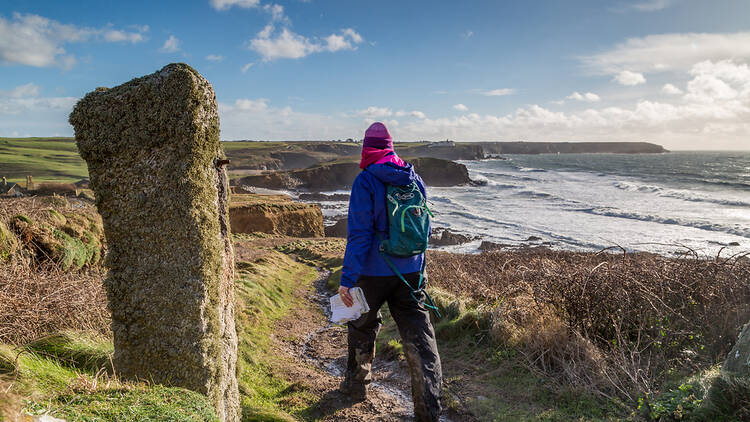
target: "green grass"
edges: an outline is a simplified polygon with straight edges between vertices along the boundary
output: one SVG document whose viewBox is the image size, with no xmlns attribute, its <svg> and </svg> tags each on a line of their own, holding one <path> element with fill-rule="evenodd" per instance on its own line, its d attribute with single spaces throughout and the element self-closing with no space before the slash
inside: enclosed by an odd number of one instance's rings
<svg viewBox="0 0 750 422">
<path fill-rule="evenodd" d="M 298 306 L 293 291 L 301 285 L 311 285 L 311 281 L 318 277 L 314 268 L 295 261 L 290 257 L 277 252 L 269 255 L 254 263 L 239 263 L 236 288 L 237 304 L 237 325 L 240 349 L 238 366 L 243 422 L 254 421 L 283 421 L 294 420 L 293 415 L 299 415 L 315 400 L 310 394 L 281 378 L 274 369 L 280 361 L 271 344 L 271 336 L 275 322 L 284 316 L 294 306 Z"/>
<path fill-rule="evenodd" d="M 207 398 L 199 394 L 179 388 L 122 383 L 106 373 L 112 373 L 110 356 L 113 350 L 111 340 L 87 333 L 68 332 L 38 340 L 24 347 L 12 347 L 8 345 L 0 345 L 0 386 L 12 382 L 12 394 L 25 398 L 23 406 L 26 413 L 35 414 L 46 414 L 71 421 L 216 421 L 217 417 Z"/>
<path fill-rule="evenodd" d="M 0 138 L 0 162 L 3 168 L 1 176 L 6 176 L 10 182 L 18 183 L 25 187 L 25 179 L 27 175 L 33 176 L 35 182 L 60 182 L 65 183 L 77 181 L 88 176 L 87 166 L 78 154 L 74 139 L 70 138 Z"/>
<path fill-rule="evenodd" d="M 34 403 L 28 406 L 29 413 L 36 414 L 48 413 L 69 422 L 122 421 L 172 421 L 176 422 L 189 421 L 219 421 L 212 407 L 204 395 L 178 388 L 170 388 L 158 385 L 150 386 L 140 385 L 123 388 L 113 388 L 103 389 L 87 394 L 63 394 L 46 403 Z"/>
</svg>

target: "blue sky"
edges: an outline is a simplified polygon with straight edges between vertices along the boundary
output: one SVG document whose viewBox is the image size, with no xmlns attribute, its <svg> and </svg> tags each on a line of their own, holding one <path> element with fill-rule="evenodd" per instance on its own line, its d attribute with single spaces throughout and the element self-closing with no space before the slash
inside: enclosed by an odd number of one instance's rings
<svg viewBox="0 0 750 422">
<path fill-rule="evenodd" d="M 285 1 L 245 0 L 141 1 L 5 1 L 0 8 L 0 136 L 34 136 L 73 135 L 66 118 L 76 100 L 98 86 L 113 86 L 177 61 L 190 63 L 214 85 L 221 110 L 222 139 L 261 139 L 284 140 L 358 138 L 371 121 L 384 121 L 398 140 L 417 140 L 654 141 L 673 149 L 750 149 L 750 2 L 745 0 L 525 1 Z"/>
</svg>

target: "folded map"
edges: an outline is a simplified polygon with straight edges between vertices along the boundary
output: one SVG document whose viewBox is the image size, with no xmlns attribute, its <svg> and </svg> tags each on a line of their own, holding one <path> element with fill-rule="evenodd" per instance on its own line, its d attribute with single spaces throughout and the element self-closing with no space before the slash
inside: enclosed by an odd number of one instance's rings
<svg viewBox="0 0 750 422">
<path fill-rule="evenodd" d="M 355 304 L 348 308 L 343 302 L 339 294 L 330 297 L 331 322 L 338 324 L 342 324 L 349 321 L 358 319 L 362 314 L 366 313 L 370 310 L 363 292 L 359 287 L 354 287 L 348 290 Z"/>
</svg>

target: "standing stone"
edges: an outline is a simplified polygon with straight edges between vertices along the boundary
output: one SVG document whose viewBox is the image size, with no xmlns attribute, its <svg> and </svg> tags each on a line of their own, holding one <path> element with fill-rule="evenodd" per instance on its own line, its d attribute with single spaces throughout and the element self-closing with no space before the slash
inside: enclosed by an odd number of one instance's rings
<svg viewBox="0 0 750 422">
<path fill-rule="evenodd" d="M 729 353 L 725 362 L 722 368 L 722 373 L 726 375 L 741 377 L 748 379 L 750 379 L 750 322 L 744 326 L 734 347 Z"/>
<path fill-rule="evenodd" d="M 228 223 L 227 176 L 220 161 L 225 158 L 219 140 L 219 118 L 214 90 L 208 81 L 187 64 L 170 64 L 154 74 L 136 79 L 114 88 L 98 88 L 79 101 L 70 116 L 80 154 L 87 163 L 98 209 L 102 216 L 108 245 L 107 264 L 110 272 L 105 282 L 112 319 L 115 349 L 114 362 L 117 373 L 122 377 L 184 387 L 208 395 L 222 421 L 239 421 L 239 395 L 236 377 L 237 343 L 233 303 L 233 254 Z"/>
</svg>

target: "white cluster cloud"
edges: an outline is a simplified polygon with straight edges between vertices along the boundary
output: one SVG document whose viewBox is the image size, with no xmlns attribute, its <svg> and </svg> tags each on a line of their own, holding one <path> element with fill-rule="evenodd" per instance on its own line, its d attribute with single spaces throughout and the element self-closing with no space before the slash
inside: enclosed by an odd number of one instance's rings
<svg viewBox="0 0 750 422">
<path fill-rule="evenodd" d="M 255 64 L 254 62 L 250 62 L 246 64 L 241 68 L 242 73 L 246 73 L 249 69 L 253 67 Z"/>
<path fill-rule="evenodd" d="M 32 83 L 27 84 L 18 86 L 10 90 L 6 91 L 0 91 L 0 98 L 20 98 L 37 97 L 40 92 L 40 87 Z"/>
<path fill-rule="evenodd" d="M 220 62 L 224 60 L 224 56 L 220 55 L 212 54 L 210 54 L 205 57 L 206 60 L 214 62 Z"/>
<path fill-rule="evenodd" d="M 365 118 L 367 120 L 379 119 L 382 118 L 395 116 L 396 117 L 413 117 L 419 119 L 425 119 L 426 115 L 422 112 L 417 110 L 409 111 L 400 110 L 395 112 L 386 107 L 381 107 L 371 106 L 367 108 L 356 112 L 355 111 L 354 115 Z"/>
<path fill-rule="evenodd" d="M 623 70 L 614 77 L 614 80 L 622 85 L 629 86 L 633 86 L 641 84 L 645 84 L 646 80 L 643 74 L 637 72 L 633 72 L 628 70 Z"/>
<path fill-rule="evenodd" d="M 144 41 L 149 28 L 148 26 L 133 26 L 133 32 L 114 28 L 110 25 L 100 28 L 90 28 L 61 23 L 38 15 L 14 13 L 10 20 L 0 16 L 0 62 L 10 64 L 18 64 L 39 67 L 57 66 L 66 69 L 71 68 L 76 62 L 75 56 L 67 53 L 63 46 L 69 43 L 84 42 L 92 40 L 98 40 L 106 42 L 119 42 L 136 43 Z"/>
<path fill-rule="evenodd" d="M 665 9 L 676 2 L 673 0 L 647 0 L 632 4 L 630 7 L 635 10 L 643 12 L 651 12 Z"/>
<path fill-rule="evenodd" d="M 662 86 L 661 93 L 668 95 L 680 95 L 684 93 L 681 89 L 670 83 L 666 83 L 663 87 Z"/>
<path fill-rule="evenodd" d="M 227 10 L 235 6 L 242 8 L 254 8 L 260 6 L 260 0 L 210 0 L 210 4 L 214 9 L 222 11 L 223 10 Z"/>
<path fill-rule="evenodd" d="M 654 35 L 637 38 L 631 38 L 613 48 L 598 54 L 580 58 L 585 68 L 593 74 L 606 75 L 617 75 L 624 71 L 637 72 L 643 74 L 662 72 L 682 72 L 689 68 L 696 63 L 707 60 L 716 61 L 731 58 L 738 60 L 745 60 L 750 59 L 750 32 L 738 32 L 734 33 L 677 33 Z"/>
<path fill-rule="evenodd" d="M 454 104 L 452 108 L 459 111 L 468 111 L 468 107 L 461 103 L 457 104 Z"/>
<path fill-rule="evenodd" d="M 488 96 L 504 96 L 511 95 L 515 93 L 515 89 L 507 88 L 501 88 L 503 89 L 498 89 L 490 90 L 482 92 L 483 95 Z"/>
<path fill-rule="evenodd" d="M 284 58 L 297 59 L 315 53 L 327 51 L 332 52 L 344 50 L 355 50 L 359 44 L 364 41 L 360 34 L 350 28 L 343 29 L 337 34 L 332 34 L 320 40 L 311 39 L 296 33 L 284 27 L 274 36 L 276 29 L 273 24 L 269 24 L 260 31 L 255 38 L 250 41 L 249 48 L 262 56 L 263 61 L 271 61 Z"/>
<path fill-rule="evenodd" d="M 587 92 L 583 94 L 580 93 L 576 91 L 570 95 L 565 98 L 570 99 L 578 101 L 589 102 L 598 102 L 601 98 L 596 94 L 591 92 Z"/>
<path fill-rule="evenodd" d="M 167 53 L 173 53 L 179 51 L 180 40 L 173 35 L 170 35 L 168 39 L 164 42 L 163 46 L 159 50 L 160 52 Z"/>
</svg>

